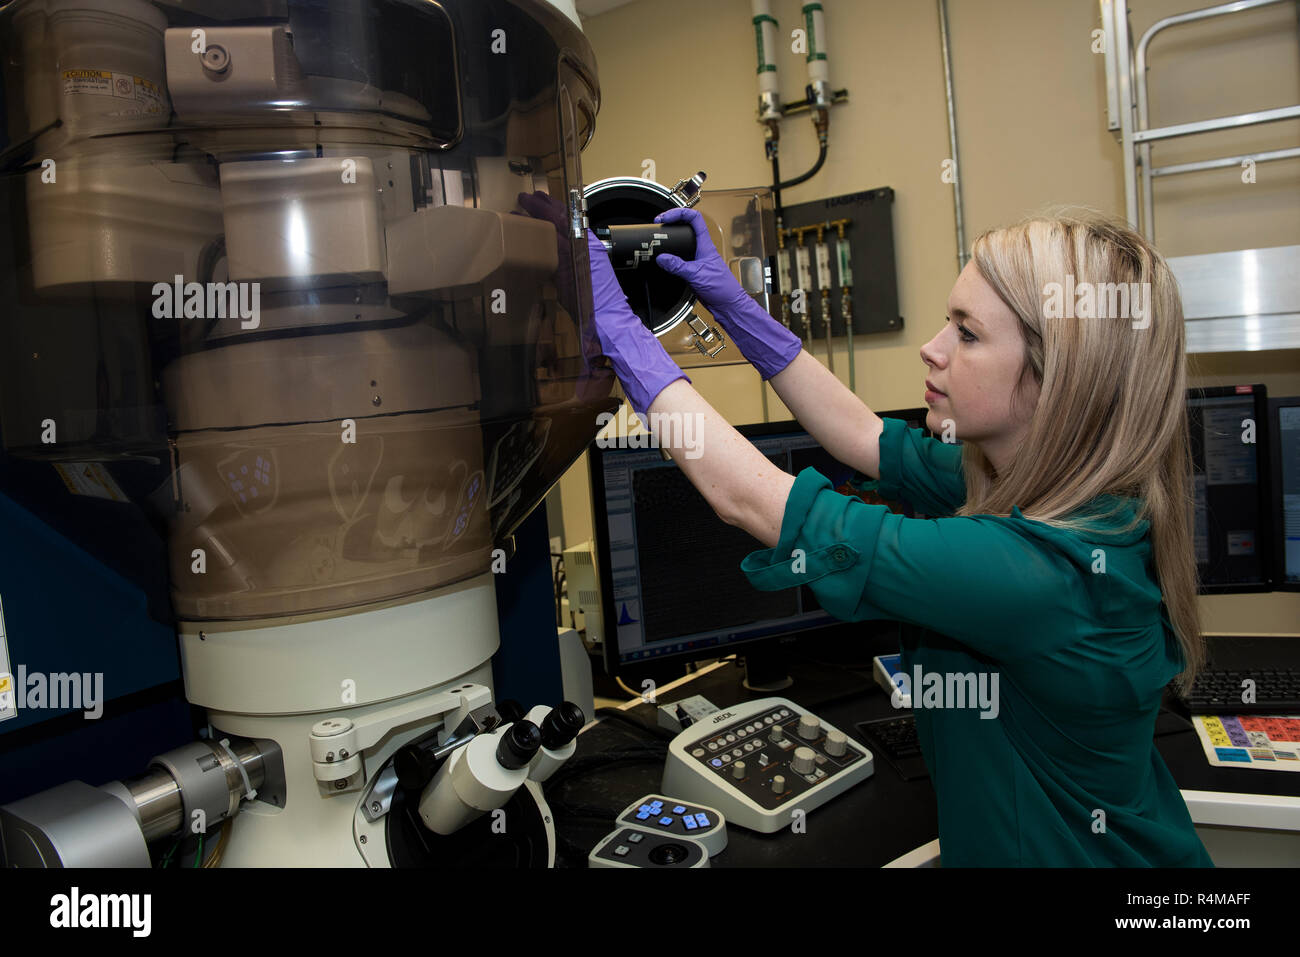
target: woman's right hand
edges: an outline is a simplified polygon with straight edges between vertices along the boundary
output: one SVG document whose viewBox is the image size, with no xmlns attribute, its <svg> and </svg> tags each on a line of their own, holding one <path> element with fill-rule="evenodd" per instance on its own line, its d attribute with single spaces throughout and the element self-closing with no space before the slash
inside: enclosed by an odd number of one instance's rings
<svg viewBox="0 0 1300 957">
<path fill-rule="evenodd" d="M 696 238 L 695 258 L 688 262 L 673 254 L 663 253 L 655 257 L 655 262 L 666 272 L 689 283 L 697 296 L 709 311 L 715 313 L 741 296 L 748 297 L 713 243 L 703 216 L 697 210 L 689 208 L 675 208 L 655 216 L 654 222 L 664 224 L 687 222 L 692 228 Z"/>
<path fill-rule="evenodd" d="M 660 223 L 689 222 L 696 235 L 696 258 L 689 263 L 672 254 L 659 254 L 654 261 L 665 271 L 689 283 L 702 303 L 730 336 L 741 353 L 757 370 L 766 381 L 785 369 L 801 351 L 802 343 L 796 335 L 774 318 L 742 287 L 712 243 L 702 215 L 694 209 L 677 208 L 658 215 L 655 221 Z"/>
</svg>

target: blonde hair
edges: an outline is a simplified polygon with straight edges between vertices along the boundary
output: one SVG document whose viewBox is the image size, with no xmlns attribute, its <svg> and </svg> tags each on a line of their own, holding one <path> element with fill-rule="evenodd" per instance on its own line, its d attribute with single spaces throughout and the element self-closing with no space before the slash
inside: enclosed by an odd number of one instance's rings
<svg viewBox="0 0 1300 957">
<path fill-rule="evenodd" d="M 1153 564 L 1171 628 L 1181 646 L 1184 669 L 1177 680 L 1188 689 L 1205 657 L 1197 600 L 1198 581 L 1192 545 L 1192 464 L 1185 406 L 1186 370 L 1183 310 L 1177 283 L 1165 260 L 1146 240 L 1126 226 L 1093 210 L 1075 210 L 1030 219 L 982 234 L 971 248 L 977 270 L 1018 318 L 1025 343 L 1024 369 L 1014 392 L 1020 393 L 1030 374 L 1040 386 L 1040 394 L 1024 438 L 1011 464 L 998 474 L 974 443 L 963 444 L 963 468 L 968 498 L 956 515 L 1007 514 L 1017 504 L 1028 518 L 1066 529 L 1087 529 L 1095 520 L 1076 514 L 1100 495 L 1135 498 L 1138 520 L 1149 520 Z M 1079 318 L 1049 314 L 1049 283 L 1069 291 L 1069 275 L 1075 284 L 1149 284 L 1150 298 L 1146 317 Z"/>
</svg>

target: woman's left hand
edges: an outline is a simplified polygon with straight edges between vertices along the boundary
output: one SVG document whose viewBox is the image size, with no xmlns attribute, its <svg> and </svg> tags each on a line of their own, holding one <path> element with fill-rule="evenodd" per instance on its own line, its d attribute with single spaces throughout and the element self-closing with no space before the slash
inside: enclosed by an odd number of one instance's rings
<svg viewBox="0 0 1300 957">
<path fill-rule="evenodd" d="M 632 310 L 618 281 L 604 246 L 592 231 L 588 230 L 587 235 L 596 329 L 603 351 L 611 360 L 634 411 L 643 415 L 657 395 L 670 383 L 680 378 L 690 380 L 671 358 L 653 333 Z"/>
</svg>

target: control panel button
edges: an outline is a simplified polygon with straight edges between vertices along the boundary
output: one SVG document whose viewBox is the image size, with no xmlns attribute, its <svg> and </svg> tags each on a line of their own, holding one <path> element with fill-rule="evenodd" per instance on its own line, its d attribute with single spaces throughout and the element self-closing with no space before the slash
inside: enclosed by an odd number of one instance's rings
<svg viewBox="0 0 1300 957">
<path fill-rule="evenodd" d="M 776 775 L 773 780 L 772 787 L 773 793 L 780 795 L 785 792 L 785 779 L 783 775 Z"/>
<path fill-rule="evenodd" d="M 834 757 L 843 756 L 847 749 L 847 737 L 843 732 L 836 730 L 828 732 L 826 741 L 824 746 L 827 754 Z"/>
<path fill-rule="evenodd" d="M 628 846 L 619 844 L 615 849 L 613 853 L 617 856 L 625 856 L 630 853 L 630 849 Z"/>
<path fill-rule="evenodd" d="M 798 729 L 798 735 L 805 740 L 815 740 L 820 736 L 821 730 L 821 724 L 819 719 L 813 715 L 803 715 L 800 719 Z"/>
<path fill-rule="evenodd" d="M 644 840 L 645 835 L 640 832 L 633 832 L 627 836 L 626 840 L 630 843 L 639 843 Z"/>
<path fill-rule="evenodd" d="M 737 761 L 733 767 L 733 777 L 738 780 L 744 778 L 746 774 L 746 765 L 744 761 Z"/>
<path fill-rule="evenodd" d="M 770 736 L 770 741 L 780 743 L 785 737 L 783 728 L 779 725 L 777 725 L 772 728 Z"/>
<path fill-rule="evenodd" d="M 698 747 L 692 750 L 692 755 L 697 758 L 705 757 L 706 751 L 702 748 L 698 748 Z"/>
</svg>

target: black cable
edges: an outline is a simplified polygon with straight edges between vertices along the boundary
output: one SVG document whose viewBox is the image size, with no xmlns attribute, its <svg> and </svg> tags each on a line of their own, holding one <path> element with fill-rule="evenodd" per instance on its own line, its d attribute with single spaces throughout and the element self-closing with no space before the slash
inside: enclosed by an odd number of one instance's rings
<svg viewBox="0 0 1300 957">
<path fill-rule="evenodd" d="M 826 159 L 827 153 L 827 146 L 824 142 L 820 145 L 819 156 L 813 167 L 803 175 L 784 182 L 779 182 L 778 189 L 786 189 L 802 183 L 806 181 L 820 171 Z M 774 167 L 774 173 L 776 170 L 776 159 L 774 155 L 773 159 Z"/>
<path fill-rule="evenodd" d="M 625 712 L 617 708 L 608 707 L 596 708 L 593 716 L 611 719 L 625 723 L 643 732 L 652 737 L 666 741 L 670 741 L 676 737 L 677 733 L 661 727 L 648 725 L 642 721 L 632 717 Z"/>
</svg>

